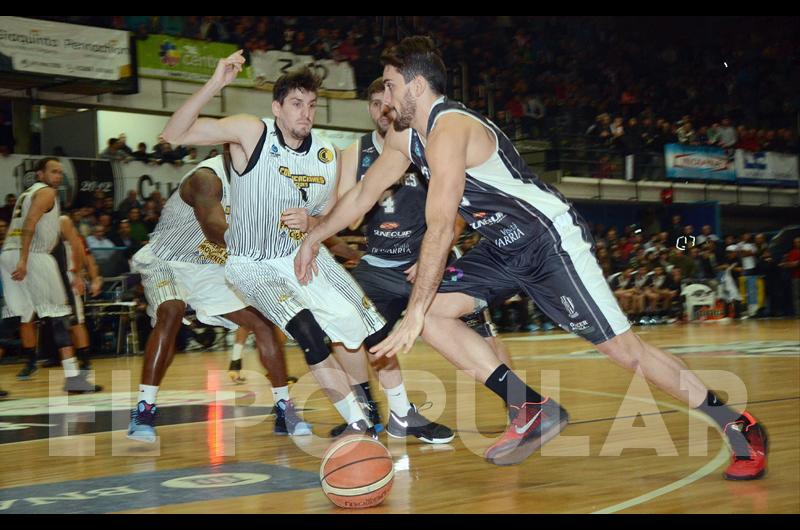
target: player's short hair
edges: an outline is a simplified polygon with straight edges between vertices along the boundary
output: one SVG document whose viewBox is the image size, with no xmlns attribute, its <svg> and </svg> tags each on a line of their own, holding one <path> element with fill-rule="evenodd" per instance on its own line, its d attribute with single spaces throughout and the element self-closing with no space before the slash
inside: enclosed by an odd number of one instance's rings
<svg viewBox="0 0 800 530">
<path fill-rule="evenodd" d="M 377 77 L 369 86 L 367 92 L 367 99 L 370 100 L 374 94 L 382 92 L 385 90 L 382 77 Z"/>
<path fill-rule="evenodd" d="M 277 101 L 282 106 L 286 97 L 292 90 L 298 89 L 309 92 L 317 93 L 323 80 L 313 72 L 309 67 L 306 66 L 301 68 L 287 73 L 280 77 L 275 84 L 273 91 L 273 101 Z"/>
<path fill-rule="evenodd" d="M 381 57 L 381 61 L 384 66 L 391 65 L 399 71 L 407 84 L 418 75 L 424 77 L 433 91 L 441 95 L 446 93 L 447 79 L 446 68 L 438 50 L 430 37 L 422 36 L 412 36 L 404 39 L 398 44 L 384 51 Z"/>
<path fill-rule="evenodd" d="M 38 160 L 35 167 L 35 172 L 40 172 L 38 171 L 44 172 L 49 161 L 59 162 L 59 159 L 55 157 L 45 157 Z"/>
</svg>

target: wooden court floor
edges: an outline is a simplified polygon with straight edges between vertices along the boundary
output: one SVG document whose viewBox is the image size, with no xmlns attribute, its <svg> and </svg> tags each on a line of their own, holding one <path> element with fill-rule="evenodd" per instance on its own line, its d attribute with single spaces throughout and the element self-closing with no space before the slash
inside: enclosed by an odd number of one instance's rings
<svg viewBox="0 0 800 530">
<path fill-rule="evenodd" d="M 770 438 L 768 473 L 761 481 L 729 482 L 721 477 L 729 457 L 720 435 L 674 399 L 605 360 L 585 342 L 562 332 L 504 335 L 504 341 L 518 370 L 524 370 L 527 382 L 557 398 L 571 414 L 571 423 L 559 438 L 518 466 L 498 468 L 484 461 L 482 452 L 505 427 L 504 408 L 497 398 L 420 341 L 401 361 L 412 402 L 433 402 L 424 413 L 458 431 L 452 443 L 440 446 L 380 437 L 395 459 L 395 486 L 382 506 L 362 511 L 384 513 L 800 513 L 800 320 L 774 320 L 637 327 L 643 339 L 676 353 L 712 387 L 727 394 L 731 402 L 743 404 L 766 425 Z M 272 435 L 272 397 L 252 348 L 244 353 L 248 383 L 237 386 L 227 381 L 227 352 L 178 354 L 161 388 L 157 446 L 151 447 L 127 440 L 124 435 L 141 366 L 141 356 L 96 360 L 96 379 L 108 391 L 92 396 L 63 397 L 60 370 L 40 370 L 32 382 L 15 381 L 19 365 L 0 365 L 0 387 L 11 392 L 10 398 L 0 401 L 0 513 L 122 512 L 169 513 L 342 513 L 327 500 L 317 482 L 320 457 L 330 442 L 326 432 L 339 422 L 338 415 L 309 377 L 299 349 L 287 348 L 290 374 L 300 377 L 291 392 L 315 431 L 314 437 L 290 438 Z M 385 397 L 379 392 L 383 416 L 387 415 Z"/>
</svg>

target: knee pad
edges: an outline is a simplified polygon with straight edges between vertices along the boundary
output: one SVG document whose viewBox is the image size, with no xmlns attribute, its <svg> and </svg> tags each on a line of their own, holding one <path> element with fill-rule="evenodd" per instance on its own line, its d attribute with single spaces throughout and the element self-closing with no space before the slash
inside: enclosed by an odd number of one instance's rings
<svg viewBox="0 0 800 530">
<path fill-rule="evenodd" d="M 298 344 L 304 353 L 307 364 L 311 366 L 318 364 L 326 360 L 330 354 L 330 340 L 309 310 L 304 309 L 289 321 L 286 325 L 286 330 Z"/>
<path fill-rule="evenodd" d="M 487 308 L 460 317 L 461 320 L 469 327 L 485 338 L 497 336 L 496 328 L 490 316 Z"/>
<path fill-rule="evenodd" d="M 72 342 L 70 332 L 70 316 L 64 316 L 62 317 L 54 317 L 50 318 L 53 335 L 53 340 L 55 345 L 59 349 L 72 346 Z"/>
</svg>

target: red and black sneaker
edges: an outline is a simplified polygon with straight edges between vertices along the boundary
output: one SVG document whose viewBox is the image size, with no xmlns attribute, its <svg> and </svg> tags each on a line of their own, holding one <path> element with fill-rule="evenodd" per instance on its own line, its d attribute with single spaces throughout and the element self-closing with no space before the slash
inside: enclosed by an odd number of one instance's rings
<svg viewBox="0 0 800 530">
<path fill-rule="evenodd" d="M 733 453 L 731 463 L 725 470 L 724 477 L 729 480 L 753 480 L 761 478 L 766 470 L 768 446 L 768 436 L 765 428 L 758 423 L 756 419 L 747 412 L 743 412 L 739 419 L 725 426 L 724 432 L 729 437 L 741 435 L 746 442 L 748 455 Z"/>
<path fill-rule="evenodd" d="M 500 439 L 486 450 L 484 456 L 486 460 L 493 464 L 502 466 L 518 464 L 554 437 L 565 428 L 569 420 L 569 414 L 559 404 L 550 398 L 546 398 L 542 403 L 523 403 L 520 407 L 510 406 L 510 410 L 516 410 L 516 415 Z"/>
</svg>

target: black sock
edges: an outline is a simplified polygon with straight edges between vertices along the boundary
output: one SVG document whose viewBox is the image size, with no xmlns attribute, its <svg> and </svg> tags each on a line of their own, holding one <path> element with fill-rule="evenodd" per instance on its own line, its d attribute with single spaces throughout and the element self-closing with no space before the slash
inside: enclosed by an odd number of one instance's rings
<svg viewBox="0 0 800 530">
<path fill-rule="evenodd" d="M 21 350 L 21 354 L 22 356 L 28 364 L 36 364 L 36 348 L 30 348 L 22 347 Z"/>
<path fill-rule="evenodd" d="M 697 409 L 712 418 L 726 435 L 734 451 L 737 455 L 744 456 L 748 455 L 748 444 L 740 430 L 733 428 L 725 428 L 741 419 L 741 415 L 729 407 L 715 394 L 709 390 L 706 398 L 703 402 Z"/>
<path fill-rule="evenodd" d="M 367 401 L 374 401 L 374 400 L 371 394 L 370 386 L 369 381 L 351 386 L 356 395 L 363 395 Z"/>
<path fill-rule="evenodd" d="M 544 401 L 543 397 L 525 384 L 507 365 L 501 364 L 489 377 L 484 384 L 488 388 L 502 399 L 507 405 L 511 405 L 519 407 L 525 402 L 532 403 L 540 403 Z"/>
</svg>

